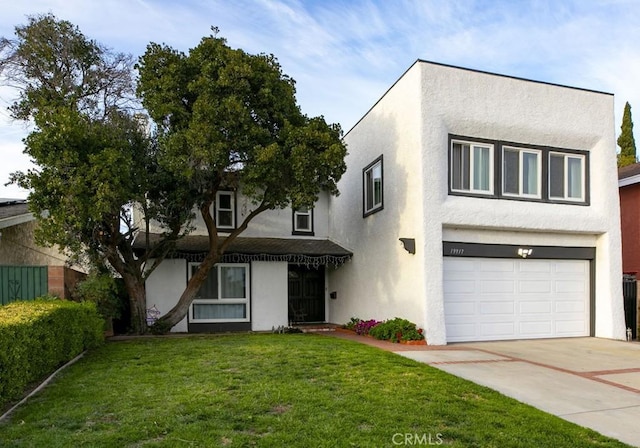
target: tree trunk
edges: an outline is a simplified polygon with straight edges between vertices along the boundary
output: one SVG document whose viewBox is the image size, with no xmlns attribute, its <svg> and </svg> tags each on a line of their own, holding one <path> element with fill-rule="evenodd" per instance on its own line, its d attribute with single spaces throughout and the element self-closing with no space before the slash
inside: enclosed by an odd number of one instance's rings
<svg viewBox="0 0 640 448">
<path fill-rule="evenodd" d="M 160 330 L 166 328 L 167 331 L 181 321 L 185 317 L 196 294 L 204 282 L 210 270 L 218 261 L 220 257 L 217 253 L 210 252 L 205 258 L 194 275 L 190 279 L 185 289 L 174 307 L 157 321 L 157 328 Z"/>
<path fill-rule="evenodd" d="M 129 274 L 125 274 L 123 277 L 125 285 L 129 298 L 131 317 L 131 331 L 136 334 L 143 334 L 147 332 L 146 311 L 146 292 L 144 284 L 144 281 L 140 280 Z"/>
</svg>

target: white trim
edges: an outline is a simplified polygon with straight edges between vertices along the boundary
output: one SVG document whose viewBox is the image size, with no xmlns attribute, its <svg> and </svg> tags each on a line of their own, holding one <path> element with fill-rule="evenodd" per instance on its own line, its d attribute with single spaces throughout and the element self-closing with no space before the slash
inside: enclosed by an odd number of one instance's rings
<svg viewBox="0 0 640 448">
<path fill-rule="evenodd" d="M 451 187 L 451 192 L 456 192 L 469 193 L 481 195 L 494 195 L 494 167 L 495 163 L 494 146 L 493 144 L 451 139 L 450 159 L 449 163 L 450 167 Z M 465 145 L 469 147 L 469 166 L 467 166 L 469 178 L 469 189 L 458 189 L 454 188 L 453 183 L 454 178 L 453 173 L 454 165 L 453 161 L 454 153 L 453 148 L 455 143 L 465 147 Z M 473 168 L 476 148 L 489 150 L 489 180 L 488 184 L 489 188 L 488 190 L 475 189 L 473 186 L 475 181 Z"/>
<path fill-rule="evenodd" d="M 542 195 L 542 151 L 540 150 L 510 146 L 502 146 L 502 177 L 501 181 L 502 195 L 510 197 L 520 197 L 525 198 L 540 199 Z M 511 193 L 505 192 L 505 183 L 506 177 L 505 160 L 504 153 L 509 150 L 518 152 L 519 163 L 518 180 L 518 193 Z M 525 153 L 534 154 L 537 156 L 537 172 L 536 174 L 538 194 L 527 194 L 523 193 L 523 177 L 524 166 L 523 159 Z"/>
<path fill-rule="evenodd" d="M 618 184 L 619 187 L 622 187 L 638 183 L 640 183 L 640 174 L 632 176 L 621 179 L 619 179 Z"/>
<path fill-rule="evenodd" d="M 586 186 L 585 172 L 586 168 L 586 157 L 581 154 L 565 153 L 557 151 L 552 151 L 549 153 L 548 182 L 548 196 L 550 200 L 559 200 L 575 202 L 585 202 Z M 564 175 L 563 197 L 551 196 L 551 184 L 552 180 L 551 175 L 551 158 L 555 155 L 563 156 L 564 161 L 563 165 Z M 569 165 L 567 162 L 568 158 L 580 159 L 581 163 L 581 195 L 579 198 L 569 197 L 568 194 L 568 170 Z"/>
<path fill-rule="evenodd" d="M 383 205 L 383 199 L 382 190 L 383 180 L 382 159 L 380 159 L 364 170 L 363 174 L 364 196 L 364 213 L 368 214 L 376 210 L 381 208 Z M 372 172 L 371 177 L 371 190 L 373 195 L 372 202 L 372 207 L 370 208 L 367 207 L 369 197 L 368 196 L 368 190 L 369 192 L 367 174 Z M 375 202 L 375 179 L 379 179 L 380 185 L 380 198 L 379 202 Z M 376 168 L 379 169 L 379 177 L 374 177 L 374 171 Z"/>
<path fill-rule="evenodd" d="M 219 263 L 213 266 L 208 275 L 214 272 L 218 277 L 218 297 L 220 297 L 222 284 L 219 280 L 219 269 L 223 267 L 243 267 L 245 270 L 245 297 L 243 298 L 194 299 L 189 308 L 189 321 L 193 323 L 217 323 L 240 322 L 250 322 L 250 289 L 251 285 L 250 272 L 250 264 L 246 263 Z M 194 315 L 193 304 L 216 304 L 220 305 L 245 304 L 245 318 L 233 319 L 197 319 Z M 192 267 L 202 264 L 194 261 L 187 264 L 188 268 L 188 278 L 192 278 Z"/>
<path fill-rule="evenodd" d="M 215 211 L 216 225 L 218 229 L 235 229 L 235 222 L 236 218 L 235 209 L 235 195 L 233 191 L 217 191 L 216 196 Z M 231 225 L 220 225 L 219 214 L 221 212 L 231 212 Z M 230 199 L 231 208 L 220 208 L 220 196 L 227 195 L 231 198 Z"/>
<path fill-rule="evenodd" d="M 312 219 L 313 221 L 312 208 L 308 206 L 306 212 L 298 210 L 294 210 L 294 215 L 293 232 L 305 232 L 309 233 L 313 231 L 313 224 Z M 297 226 L 298 222 L 298 216 L 304 216 L 308 217 L 308 226 L 305 228 L 301 228 Z"/>
</svg>

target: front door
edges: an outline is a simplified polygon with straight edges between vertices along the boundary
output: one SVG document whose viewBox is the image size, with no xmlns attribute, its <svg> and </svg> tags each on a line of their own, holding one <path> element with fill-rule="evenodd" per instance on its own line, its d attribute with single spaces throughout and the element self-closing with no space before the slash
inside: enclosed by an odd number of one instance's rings
<svg viewBox="0 0 640 448">
<path fill-rule="evenodd" d="M 288 290 L 289 322 L 296 323 L 325 322 L 324 271 L 323 265 L 317 269 L 294 265 L 289 265 L 288 280 Z"/>
</svg>

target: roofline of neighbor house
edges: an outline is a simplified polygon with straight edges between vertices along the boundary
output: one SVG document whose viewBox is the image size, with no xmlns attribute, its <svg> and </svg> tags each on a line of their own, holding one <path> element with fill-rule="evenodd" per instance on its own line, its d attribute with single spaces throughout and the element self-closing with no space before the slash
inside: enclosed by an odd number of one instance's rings
<svg viewBox="0 0 640 448">
<path fill-rule="evenodd" d="M 501 74 L 482 70 L 474 69 L 448 64 L 436 62 L 418 58 L 407 68 L 385 92 L 349 130 L 345 133 L 345 137 L 366 117 L 387 94 L 416 64 L 423 63 L 450 68 L 505 78 L 516 80 L 570 89 L 605 95 L 614 96 L 613 93 L 578 87 L 543 81 L 509 75 Z"/>
<path fill-rule="evenodd" d="M 635 184 L 640 183 L 640 174 L 639 174 L 632 176 L 620 179 L 619 178 L 618 185 L 620 187 L 622 187 Z"/>
<path fill-rule="evenodd" d="M 6 218 L 0 219 L 0 229 L 6 228 L 21 224 L 35 220 L 35 218 L 32 213 L 28 213 L 19 215 Z"/>
</svg>

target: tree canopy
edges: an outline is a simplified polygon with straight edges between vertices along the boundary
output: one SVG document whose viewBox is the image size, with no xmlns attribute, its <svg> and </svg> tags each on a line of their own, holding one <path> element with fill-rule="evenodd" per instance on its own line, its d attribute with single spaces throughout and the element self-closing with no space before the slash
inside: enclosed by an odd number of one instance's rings
<svg viewBox="0 0 640 448">
<path fill-rule="evenodd" d="M 209 236 L 209 250 L 199 270 L 193 275 L 175 307 L 161 319 L 156 328 L 167 329 L 181 321 L 210 268 L 218 262 L 230 243 L 245 230 L 253 218 L 264 211 L 275 208 L 312 206 L 322 189 L 338 195 L 337 183 L 345 170 L 344 158 L 346 153 L 339 124 L 327 124 L 323 117 L 306 117 L 295 102 L 295 82 L 283 72 L 274 55 L 253 55 L 230 47 L 216 34 L 202 39 L 187 55 L 166 45 L 151 43 L 135 67 L 133 56 L 114 52 L 84 36 L 75 25 L 49 14 L 30 17 L 26 25 L 15 27 L 15 39 L 0 39 L 0 75 L 3 82 L 19 88 L 19 97 L 10 109 L 13 118 L 33 123 L 33 130 L 26 138 L 24 152 L 30 156 L 37 168 L 13 174 L 11 180 L 30 191 L 29 204 L 39 221 L 38 241 L 58 245 L 74 258 L 110 266 L 124 279 L 132 311 L 132 330 L 146 332 L 146 279 L 175 246 L 177 240 L 192 231 L 192 220 L 197 210 L 205 222 Z M 212 207 L 218 190 L 239 190 L 251 200 L 252 207 L 238 227 L 220 239 Z M 150 224 L 161 231 L 161 238 L 150 245 Z M 135 253 L 133 243 L 136 238 L 146 242 L 143 253 Z M 141 220 L 135 222 L 130 212 L 132 207 L 141 212 Z"/>
<path fill-rule="evenodd" d="M 323 117 L 308 117 L 302 113 L 296 101 L 294 80 L 284 74 L 274 55 L 253 55 L 228 46 L 225 39 L 217 37 L 217 28 L 214 35 L 203 38 L 198 45 L 186 54 L 165 45 L 151 43 L 137 65 L 139 72 L 138 94 L 157 127 L 159 136 L 160 162 L 164 169 L 171 171 L 189 191 L 206 224 L 209 236 L 210 250 L 175 307 L 159 322 L 169 327 L 180 321 L 211 267 L 219 260 L 230 243 L 243 232 L 254 217 L 266 210 L 287 207 L 312 206 L 322 190 L 338 195 L 337 183 L 346 168 L 344 161 L 346 149 L 341 139 L 342 133 L 339 125 L 326 123 Z M 218 235 L 218 227 L 212 210 L 218 190 L 240 189 L 251 200 L 253 207 L 239 226 L 222 239 Z"/>
<path fill-rule="evenodd" d="M 35 236 L 41 244 L 56 244 L 74 259 L 87 263 L 109 265 L 123 277 L 131 299 L 132 321 L 134 331 L 145 331 L 144 280 L 155 267 L 145 263 L 151 258 L 161 260 L 190 219 L 192 203 L 173 190 L 174 178 L 157 163 L 157 146 L 145 127 L 146 120 L 135 94 L 134 57 L 115 53 L 84 36 L 76 26 L 48 14 L 29 17 L 27 25 L 15 27 L 15 39 L 1 38 L 0 43 L 0 73 L 4 82 L 19 89 L 19 97 L 10 108 L 13 119 L 31 122 L 34 130 L 24 139 L 25 151 L 37 167 L 26 172 L 13 173 L 11 180 L 30 191 L 28 204 L 40 222 Z M 134 254 L 132 244 L 141 223 L 134 223 L 128 209 L 134 204 L 142 204 L 144 222 L 157 221 L 166 233 L 163 243 L 140 258 Z"/>
<path fill-rule="evenodd" d="M 626 102 L 623 114 L 621 129 L 621 133 L 617 139 L 617 143 L 620 148 L 620 152 L 618 155 L 618 166 L 619 168 L 636 163 L 637 159 L 635 141 L 633 133 L 633 125 L 631 113 L 631 108 L 630 103 Z"/>
</svg>

